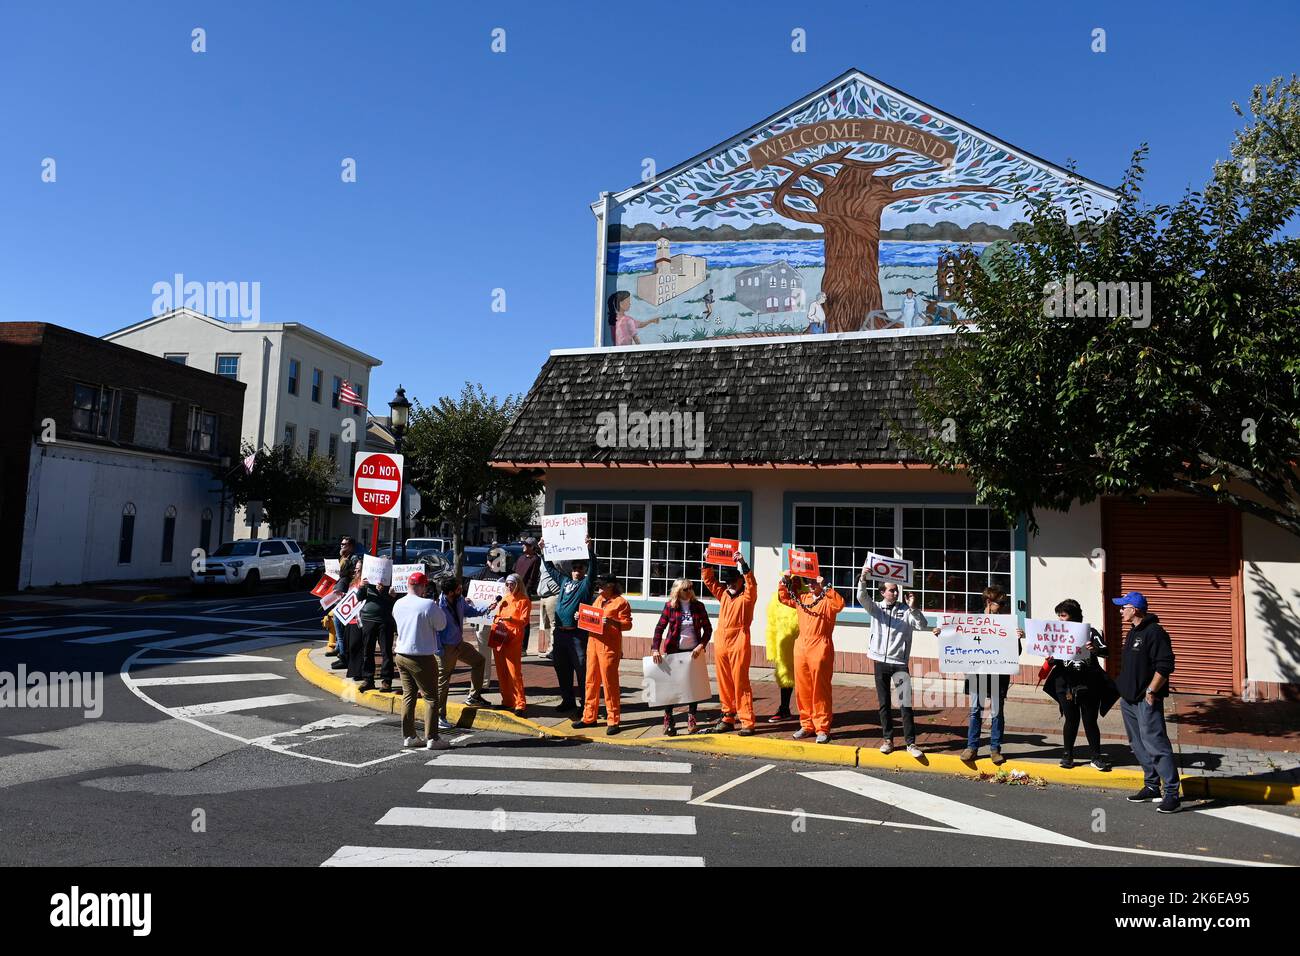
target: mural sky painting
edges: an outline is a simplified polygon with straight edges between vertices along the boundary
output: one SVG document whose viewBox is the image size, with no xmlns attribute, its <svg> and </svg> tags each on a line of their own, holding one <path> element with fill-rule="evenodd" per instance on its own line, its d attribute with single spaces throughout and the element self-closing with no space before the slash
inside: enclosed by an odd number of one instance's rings
<svg viewBox="0 0 1300 956">
<path fill-rule="evenodd" d="M 995 242 L 1012 240 L 1014 224 L 1028 218 L 1015 192 L 1060 194 L 1073 185 L 1086 203 L 1105 210 L 1114 203 L 1113 191 L 1034 157 L 856 71 L 851 71 L 804 100 L 677 169 L 609 197 L 606 265 L 607 321 L 601 331 L 602 344 L 620 345 L 761 336 L 932 327 L 963 321 L 954 301 L 956 271 L 948 267 L 951 254 L 966 243 L 982 254 Z"/>
</svg>

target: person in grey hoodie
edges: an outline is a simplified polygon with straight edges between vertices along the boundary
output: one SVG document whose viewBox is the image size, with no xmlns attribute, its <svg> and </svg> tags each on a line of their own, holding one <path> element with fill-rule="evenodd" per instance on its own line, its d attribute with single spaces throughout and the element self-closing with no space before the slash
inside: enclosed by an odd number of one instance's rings
<svg viewBox="0 0 1300 956">
<path fill-rule="evenodd" d="M 914 630 L 928 628 L 927 618 L 916 606 L 916 593 L 909 590 L 904 603 L 899 601 L 900 585 L 887 581 L 881 585 L 882 599 L 878 603 L 873 597 L 873 581 L 864 570 L 859 580 L 858 601 L 871 618 L 868 656 L 873 661 L 882 735 L 881 752 L 887 755 L 893 751 L 893 695 L 895 687 L 899 689 L 904 739 L 910 756 L 919 759 L 923 752 L 917 747 L 908 666 Z"/>
</svg>

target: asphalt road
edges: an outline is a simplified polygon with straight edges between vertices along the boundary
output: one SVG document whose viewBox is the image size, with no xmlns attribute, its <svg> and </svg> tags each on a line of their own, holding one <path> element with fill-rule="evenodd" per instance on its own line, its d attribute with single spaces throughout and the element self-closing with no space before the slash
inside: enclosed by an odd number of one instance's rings
<svg viewBox="0 0 1300 956">
<path fill-rule="evenodd" d="M 885 773 L 483 733 L 456 730 L 451 752 L 401 751 L 399 720 L 341 702 L 299 679 L 292 663 L 298 650 L 320 638 L 315 600 L 304 594 L 269 594 L 24 616 L 0 613 L 0 674 L 74 672 L 102 675 L 102 700 L 78 701 L 79 706 L 0 709 L 0 865 L 386 865 L 398 863 L 716 866 L 1069 865 L 1102 866 L 1300 864 L 1300 810 L 1188 802 L 1180 815 L 1157 815 L 1153 804 L 1130 805 L 1122 792 L 1053 786 L 1041 789 L 976 782 L 934 774 Z"/>
</svg>

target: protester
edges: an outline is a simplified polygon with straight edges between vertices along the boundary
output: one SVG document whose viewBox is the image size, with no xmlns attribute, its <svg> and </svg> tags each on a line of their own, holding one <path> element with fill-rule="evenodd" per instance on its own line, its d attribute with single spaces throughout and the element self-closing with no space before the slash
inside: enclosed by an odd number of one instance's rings
<svg viewBox="0 0 1300 956">
<path fill-rule="evenodd" d="M 522 666 L 522 649 L 525 630 L 531 615 L 531 602 L 518 575 L 512 573 L 505 578 L 505 594 L 496 601 L 491 641 L 495 660 L 502 706 L 512 709 L 516 716 L 525 716 L 527 707 Z"/>
<path fill-rule="evenodd" d="M 523 552 L 515 561 L 513 573 L 519 576 L 525 593 L 531 603 L 537 603 L 539 596 L 539 586 L 541 575 L 541 555 L 537 548 L 537 538 L 529 536 L 523 540 Z M 531 619 L 525 626 L 520 658 L 527 656 L 531 630 Z"/>
<path fill-rule="evenodd" d="M 402 713 L 403 742 L 405 747 L 419 747 L 421 742 L 415 731 L 416 702 L 421 692 L 427 698 L 425 720 L 425 747 L 430 750 L 447 749 L 450 745 L 439 737 L 435 706 L 438 690 L 438 660 L 435 653 L 437 632 L 445 626 L 445 618 L 439 604 L 427 597 L 428 581 L 425 573 L 416 571 L 408 579 L 408 594 L 394 604 L 393 614 L 397 627 L 396 666 L 401 678 L 403 690 Z"/>
<path fill-rule="evenodd" d="M 375 653 L 377 645 L 382 649 L 382 660 L 380 672 L 380 690 L 391 693 L 394 674 L 393 646 L 387 624 L 389 615 L 389 586 L 362 581 L 360 588 L 361 605 L 359 619 L 362 630 L 360 670 L 360 690 L 365 691 L 375 688 Z"/>
<path fill-rule="evenodd" d="M 778 723 L 793 719 L 791 700 L 794 690 L 794 647 L 799 631 L 799 616 L 797 610 L 782 603 L 779 594 L 774 593 L 767 606 L 766 619 L 766 654 L 774 669 L 774 676 L 779 689 L 780 701 L 777 711 L 767 719 L 769 723 Z M 801 578 L 792 578 L 790 591 L 797 596 L 802 594 Z"/>
<path fill-rule="evenodd" d="M 573 728 L 589 728 L 597 725 L 601 687 L 604 691 L 606 712 L 606 735 L 613 736 L 620 732 L 621 709 L 619 667 L 622 656 L 622 634 L 633 627 L 631 606 L 621 594 L 618 577 L 605 572 L 596 580 L 600 591 L 593 604 L 603 612 L 604 626 L 600 635 L 592 634 L 588 640 L 585 707 L 581 719 L 572 723 Z"/>
<path fill-rule="evenodd" d="M 485 617 L 491 613 L 491 607 L 476 607 L 463 596 L 461 580 L 452 574 L 441 580 L 439 604 L 445 618 L 445 624 L 437 633 L 437 652 L 439 656 L 439 677 L 436 701 L 440 729 L 449 730 L 452 726 L 447 718 L 447 704 L 451 679 L 457 663 L 464 663 L 470 667 L 471 690 L 464 700 L 467 706 L 488 706 L 487 700 L 482 696 L 485 671 L 485 659 L 476 647 L 464 639 L 463 631 L 466 619 Z"/>
<path fill-rule="evenodd" d="M 553 660 L 554 648 L 554 637 L 556 626 L 555 614 L 560 591 L 560 587 L 549 573 L 540 573 L 537 591 L 540 603 L 539 624 L 539 632 L 546 637 L 547 649 L 543 657 L 548 660 Z"/>
<path fill-rule="evenodd" d="M 689 579 L 681 578 L 675 581 L 655 628 L 652 644 L 652 655 L 655 662 L 660 664 L 664 655 L 689 651 L 694 659 L 700 659 L 711 636 L 712 628 L 705 606 L 695 595 L 692 583 Z M 688 707 L 688 735 L 698 732 L 698 702 L 689 702 Z M 674 736 L 676 731 L 672 705 L 665 709 L 663 733 L 667 736 Z"/>
<path fill-rule="evenodd" d="M 488 581 L 504 581 L 507 571 L 508 553 L 502 548 L 497 540 L 492 539 L 484 567 L 476 576 L 475 580 Z M 472 626 L 478 652 L 485 662 L 484 671 L 484 688 L 490 688 L 493 682 L 493 666 L 494 656 L 490 643 L 491 621 L 485 621 Z"/>
<path fill-rule="evenodd" d="M 1009 688 L 1011 674 L 967 674 L 967 693 L 971 703 L 968 722 L 967 746 L 958 757 L 967 763 L 975 760 L 978 754 L 983 709 L 986 703 L 990 708 L 990 759 L 997 766 L 1006 760 L 1000 749 L 1005 722 L 1005 701 Z M 982 593 L 986 615 L 997 615 L 1010 613 L 1010 599 L 1002 589 L 996 586 L 989 586 Z M 941 629 L 936 627 L 933 632 L 938 636 Z M 1023 641 L 1023 630 L 1018 634 Z"/>
<path fill-rule="evenodd" d="M 800 710 L 800 729 L 792 735 L 796 740 L 815 735 L 816 744 L 829 743 L 833 709 L 832 677 L 834 665 L 833 629 L 838 615 L 845 605 L 844 599 L 820 576 L 808 584 L 812 600 L 808 601 L 791 593 L 791 575 L 787 572 L 780 581 L 778 595 L 782 603 L 797 610 L 799 617 L 799 635 L 795 643 L 795 677 Z"/>
<path fill-rule="evenodd" d="M 1074 763 L 1073 751 L 1081 718 L 1092 755 L 1091 766 L 1099 771 L 1110 771 L 1111 765 L 1102 753 L 1098 717 L 1106 714 L 1119 696 L 1114 683 L 1100 665 L 1098 658 L 1109 654 L 1101 633 L 1090 627 L 1083 659 L 1066 661 L 1050 658 L 1043 664 L 1045 670 L 1044 691 L 1058 703 L 1063 719 L 1063 756 L 1059 765 L 1069 769 Z M 1073 599 L 1065 599 L 1055 606 L 1055 612 L 1060 620 L 1083 623 L 1083 613 L 1080 604 Z"/>
<path fill-rule="evenodd" d="M 592 539 L 588 537 L 586 542 L 590 557 L 589 562 L 576 560 L 571 562 L 571 570 L 567 578 L 549 561 L 545 559 L 543 542 L 543 568 L 559 589 L 555 610 L 556 626 L 553 635 L 554 643 L 553 662 L 557 678 L 561 700 L 556 712 L 567 713 L 579 708 L 584 704 L 586 664 L 587 633 L 577 627 L 578 605 L 591 603 L 598 563 Z"/>
<path fill-rule="evenodd" d="M 1157 615 L 1148 613 L 1146 598 L 1139 592 L 1133 591 L 1111 601 L 1120 607 L 1122 622 L 1130 627 L 1123 645 L 1120 672 L 1116 683 L 1123 718 L 1130 745 L 1145 777 L 1144 787 L 1127 799 L 1131 802 L 1161 801 L 1157 811 L 1165 813 L 1177 812 L 1180 806 L 1180 780 L 1171 744 L 1168 737 L 1163 709 L 1170 676 L 1174 671 L 1175 659 L 1169 634 L 1160 626 Z"/>
<path fill-rule="evenodd" d="M 918 760 L 923 754 L 917 745 L 908 666 L 914 630 L 929 628 L 927 618 L 916 606 L 916 591 L 908 591 L 903 604 L 899 602 L 900 585 L 885 581 L 881 586 L 881 602 L 873 598 L 873 581 L 864 568 L 859 580 L 858 601 L 871 617 L 871 630 L 868 647 L 868 657 L 872 659 L 882 735 L 881 752 L 887 755 L 894 750 L 893 716 L 893 697 L 896 688 L 899 693 L 903 735 L 908 754 Z"/>
<path fill-rule="evenodd" d="M 359 571 L 363 557 L 351 536 L 344 536 L 340 539 L 339 552 L 339 575 L 332 592 L 341 597 L 346 594 Z M 355 632 L 360 638 L 360 629 L 358 624 L 340 625 L 335 621 L 335 651 L 338 659 L 331 664 L 332 669 L 341 670 L 348 668 L 350 663 L 349 637 Z"/>
<path fill-rule="evenodd" d="M 712 567 L 704 567 L 702 574 L 703 583 L 719 604 L 714 655 L 715 671 L 722 711 L 719 719 L 711 728 L 712 733 L 736 730 L 736 719 L 740 720 L 739 736 L 753 735 L 755 728 L 753 698 L 749 675 L 750 659 L 750 630 L 757 598 L 757 585 L 752 571 L 738 550 L 734 555 L 736 567 L 723 568 L 721 586 Z"/>
</svg>

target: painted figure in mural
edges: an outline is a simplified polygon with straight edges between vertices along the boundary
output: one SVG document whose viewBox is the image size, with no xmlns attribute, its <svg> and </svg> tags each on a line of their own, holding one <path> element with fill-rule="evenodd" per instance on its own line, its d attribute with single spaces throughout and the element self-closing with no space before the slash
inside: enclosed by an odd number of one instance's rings
<svg viewBox="0 0 1300 956">
<path fill-rule="evenodd" d="M 807 332 L 812 335 L 826 332 L 826 315 L 824 306 L 827 301 L 827 296 L 824 292 L 820 292 L 808 310 L 808 327 Z"/>
<path fill-rule="evenodd" d="M 713 290 L 709 289 L 703 299 L 705 309 L 703 318 L 706 323 L 712 317 L 714 299 Z"/>
<path fill-rule="evenodd" d="M 613 333 L 614 344 L 619 346 L 641 344 L 637 332 L 641 329 L 661 321 L 658 317 L 640 321 L 634 319 L 628 314 L 632 303 L 632 294 L 627 291 L 617 291 L 610 296 L 607 303 L 608 311 L 608 322 Z"/>
<path fill-rule="evenodd" d="M 909 328 L 927 324 L 923 302 L 915 294 L 913 288 L 907 288 L 901 307 L 901 314 L 900 319 L 902 327 Z"/>
</svg>

